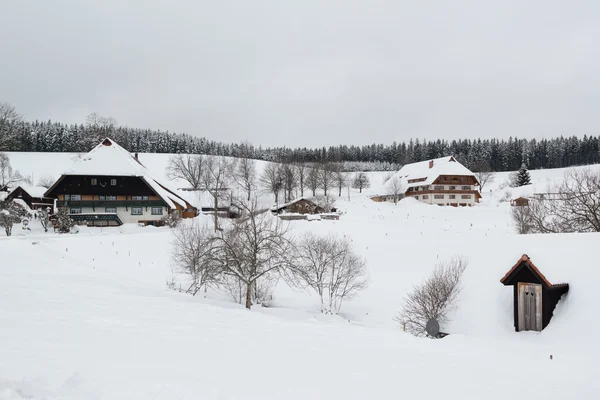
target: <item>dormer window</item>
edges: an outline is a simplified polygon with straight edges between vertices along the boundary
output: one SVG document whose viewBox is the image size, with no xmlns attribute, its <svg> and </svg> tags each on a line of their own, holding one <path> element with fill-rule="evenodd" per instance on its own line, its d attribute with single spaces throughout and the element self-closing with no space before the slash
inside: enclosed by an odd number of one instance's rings
<svg viewBox="0 0 600 400">
<path fill-rule="evenodd" d="M 117 180 L 113 178 L 113 179 L 110 180 L 111 186 L 116 186 L 117 184 Z"/>
<path fill-rule="evenodd" d="M 97 178 L 92 178 L 91 181 L 91 185 L 97 185 Z"/>
</svg>

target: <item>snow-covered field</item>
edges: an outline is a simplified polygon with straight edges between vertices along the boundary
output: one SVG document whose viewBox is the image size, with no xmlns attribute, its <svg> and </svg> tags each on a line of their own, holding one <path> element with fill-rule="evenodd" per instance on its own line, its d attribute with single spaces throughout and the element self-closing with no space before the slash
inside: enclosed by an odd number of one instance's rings
<svg viewBox="0 0 600 400">
<path fill-rule="evenodd" d="M 362 399 L 431 398 L 460 399 L 558 398 L 595 399 L 600 388 L 599 347 L 595 339 L 599 324 L 595 315 L 600 302 L 595 289 L 598 234 L 542 235 L 516 235 L 509 219 L 510 205 L 502 200 L 510 189 L 511 197 L 544 190 L 547 184 L 562 178 L 564 170 L 531 171 L 533 186 L 518 189 L 502 188 L 509 175 L 501 172 L 485 190 L 482 204 L 472 208 L 449 208 L 424 205 L 408 199 L 397 205 L 371 202 L 366 196 L 380 191 L 385 173 L 371 173 L 372 187 L 362 194 L 352 191 L 338 200 L 338 207 L 345 213 L 339 221 L 292 221 L 294 234 L 310 231 L 351 236 L 355 250 L 367 259 L 370 284 L 364 292 L 344 305 L 340 316 L 320 315 L 317 296 L 292 290 L 280 281 L 271 308 L 254 307 L 250 312 L 217 293 L 194 297 L 167 289 L 165 282 L 173 277 L 169 260 L 171 233 L 168 228 L 125 226 L 118 228 L 90 228 L 71 235 L 44 234 L 35 221 L 31 232 L 16 226 L 10 239 L 0 235 L 0 399 Z M 452 333 L 442 340 L 417 339 L 403 332 L 393 320 L 407 291 L 430 272 L 436 263 L 458 253 L 469 259 L 458 307 L 445 331 Z M 571 291 L 557 306 L 551 324 L 541 333 L 516 333 L 513 328 L 512 287 L 504 287 L 499 281 L 525 252 L 552 283 L 569 282 Z M 10 152 L 12 166 L 25 174 L 59 174 L 71 165 L 65 154 L 36 156 Z M 156 175 L 165 170 L 167 155 L 139 156 Z"/>
</svg>

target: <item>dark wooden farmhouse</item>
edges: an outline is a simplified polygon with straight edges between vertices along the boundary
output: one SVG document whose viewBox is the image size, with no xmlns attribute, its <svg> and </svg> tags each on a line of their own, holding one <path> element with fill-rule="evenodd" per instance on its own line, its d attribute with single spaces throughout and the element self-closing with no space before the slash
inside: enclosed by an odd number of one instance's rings
<svg viewBox="0 0 600 400">
<path fill-rule="evenodd" d="M 501 280 L 502 285 L 514 287 L 514 325 L 516 331 L 542 331 L 549 323 L 553 315 L 553 312 L 558 302 L 564 294 L 568 292 L 569 286 L 567 283 L 551 284 L 534 264 L 525 253 Z"/>
<path fill-rule="evenodd" d="M 139 161 L 137 152 L 134 156 L 111 139 L 107 138 L 73 165 L 72 169 L 64 173 L 46 192 L 45 196 L 57 199 L 57 207 L 68 207 L 70 217 L 77 223 L 92 226 L 117 226 L 126 223 L 135 223 L 147 225 L 160 225 L 164 216 L 173 213 L 185 218 L 194 218 L 198 210 L 173 190 L 155 178 Z"/>
<path fill-rule="evenodd" d="M 18 186 L 8 194 L 6 198 L 8 200 L 15 200 L 20 199 L 24 202 L 33 210 L 49 208 L 52 215 L 54 208 L 54 198 L 46 197 L 45 194 L 46 188 L 42 187 L 34 187 Z"/>
<path fill-rule="evenodd" d="M 303 214 L 316 214 L 328 212 L 332 210 L 326 210 L 318 205 L 312 201 L 304 198 L 301 198 L 294 200 L 287 203 L 272 207 L 271 211 L 276 214 L 288 213 Z"/>
</svg>

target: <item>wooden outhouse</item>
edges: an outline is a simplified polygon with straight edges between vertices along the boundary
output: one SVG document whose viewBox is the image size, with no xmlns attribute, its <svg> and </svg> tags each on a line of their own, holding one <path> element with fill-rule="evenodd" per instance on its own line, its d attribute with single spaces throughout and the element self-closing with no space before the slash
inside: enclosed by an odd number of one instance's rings
<svg viewBox="0 0 600 400">
<path fill-rule="evenodd" d="M 551 284 L 534 264 L 525 253 L 501 280 L 502 285 L 514 287 L 514 325 L 516 331 L 542 331 L 549 323 L 551 319 L 555 308 L 558 302 L 564 294 L 568 292 L 569 286 L 567 283 Z"/>
</svg>

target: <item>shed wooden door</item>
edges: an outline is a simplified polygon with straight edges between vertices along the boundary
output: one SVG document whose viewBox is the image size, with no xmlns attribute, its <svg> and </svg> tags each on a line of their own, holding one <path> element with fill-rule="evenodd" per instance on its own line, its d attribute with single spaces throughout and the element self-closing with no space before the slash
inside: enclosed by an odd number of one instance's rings
<svg viewBox="0 0 600 400">
<path fill-rule="evenodd" d="M 519 331 L 542 331 L 542 288 L 540 284 L 522 283 L 518 283 L 518 317 Z"/>
</svg>

